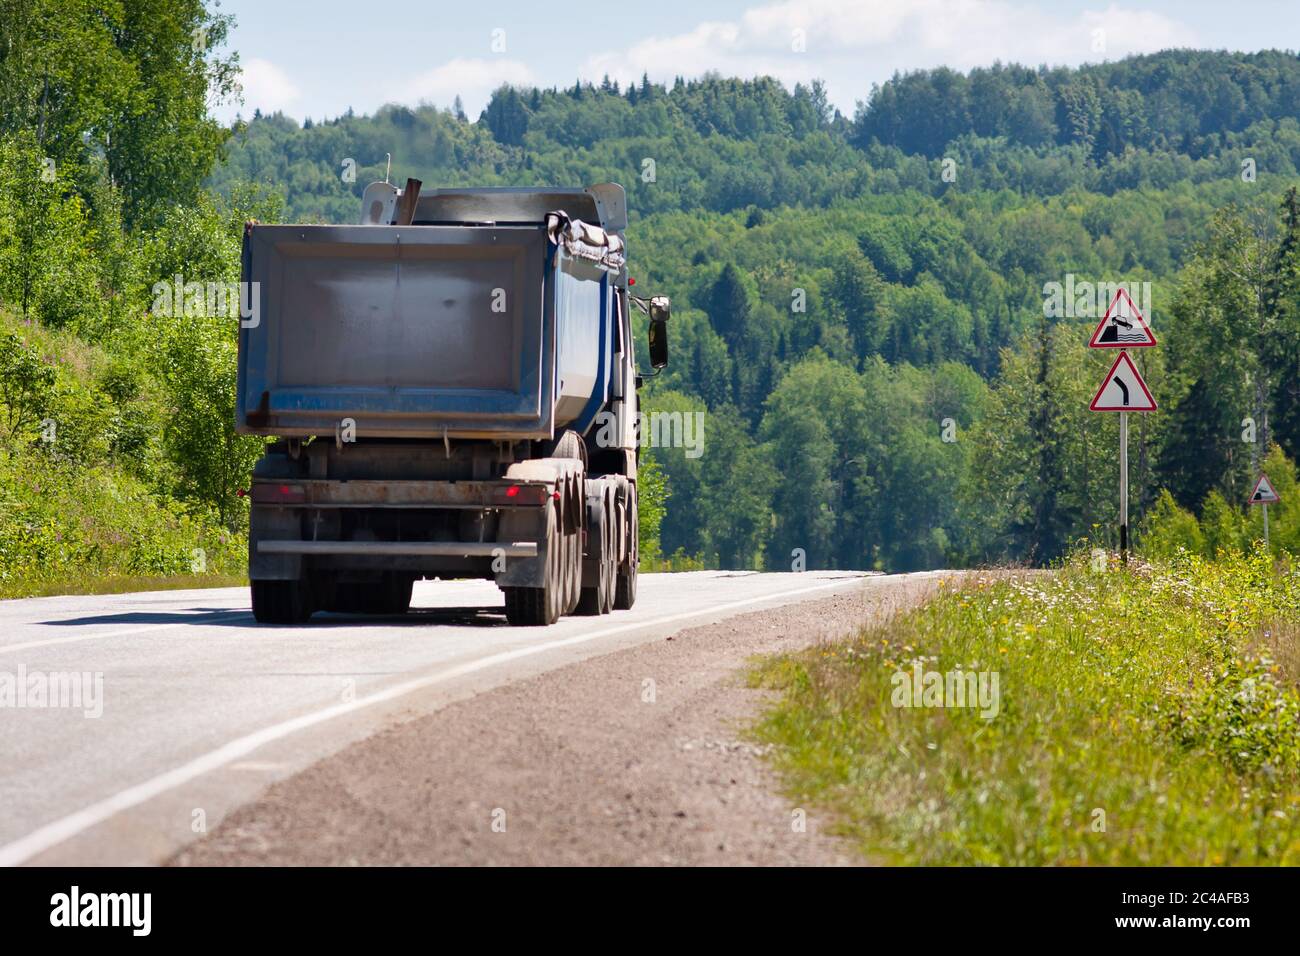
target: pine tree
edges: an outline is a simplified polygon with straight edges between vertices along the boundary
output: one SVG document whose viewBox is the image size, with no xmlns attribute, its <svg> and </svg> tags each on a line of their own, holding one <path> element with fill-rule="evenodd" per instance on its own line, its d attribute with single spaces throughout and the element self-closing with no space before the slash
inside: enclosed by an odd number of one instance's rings
<svg viewBox="0 0 1300 956">
<path fill-rule="evenodd" d="M 521 145 L 529 125 L 529 115 L 523 99 L 514 87 L 504 86 L 494 93 L 485 111 L 486 123 L 496 141 L 506 145 Z"/>
<path fill-rule="evenodd" d="M 1283 233 L 1271 274 L 1265 291 L 1264 306 L 1267 322 L 1260 344 L 1260 359 L 1272 388 L 1272 416 L 1269 429 L 1273 438 L 1293 460 L 1300 456 L 1300 199 L 1293 185 L 1287 192 L 1281 204 Z"/>
<path fill-rule="evenodd" d="M 707 311 L 711 324 L 718 333 L 733 349 L 745 333 L 752 310 L 752 303 L 741 273 L 732 263 L 728 263 L 714 283 L 708 297 Z"/>
<path fill-rule="evenodd" d="M 1068 486 L 1060 430 L 1061 411 L 1051 361 L 1051 344 L 1052 330 L 1045 317 L 1040 324 L 1037 367 L 1029 416 L 1029 437 L 1035 452 L 1035 480 L 1028 490 L 1030 508 L 1027 523 L 1012 530 L 1022 539 L 1025 551 L 1036 563 L 1047 563 L 1063 554 L 1068 544 L 1069 530 L 1076 522 L 1060 502 L 1060 492 Z"/>
</svg>

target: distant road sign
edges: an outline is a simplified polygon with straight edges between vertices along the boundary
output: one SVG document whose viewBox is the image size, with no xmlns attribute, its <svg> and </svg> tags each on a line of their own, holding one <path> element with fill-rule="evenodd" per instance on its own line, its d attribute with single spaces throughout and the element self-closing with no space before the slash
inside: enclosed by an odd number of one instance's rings
<svg viewBox="0 0 1300 956">
<path fill-rule="evenodd" d="M 1088 343 L 1090 348 L 1114 348 L 1147 347 L 1157 345 L 1156 340 L 1147 322 L 1135 305 L 1125 289 L 1119 288 Z"/>
<path fill-rule="evenodd" d="M 1280 502 L 1280 498 L 1266 474 L 1261 474 L 1251 494 L 1249 504 L 1254 505 L 1263 505 Z"/>
<path fill-rule="evenodd" d="M 1148 412 L 1157 410 L 1157 404 L 1127 352 L 1121 352 L 1097 391 L 1089 407 L 1091 411 L 1112 412 Z"/>
</svg>

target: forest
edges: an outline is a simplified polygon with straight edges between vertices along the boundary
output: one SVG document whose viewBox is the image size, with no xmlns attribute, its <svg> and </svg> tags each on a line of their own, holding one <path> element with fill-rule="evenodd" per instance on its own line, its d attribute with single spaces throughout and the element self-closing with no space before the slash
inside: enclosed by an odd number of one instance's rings
<svg viewBox="0 0 1300 956">
<path fill-rule="evenodd" d="M 222 47 L 229 22 L 197 0 L 148 0 L 132 4 L 0 0 L 0 482 L 0 588 L 21 588 L 53 567 L 138 575 L 210 570 L 237 573 L 246 506 L 238 494 L 260 443 L 233 433 L 235 326 L 223 317 L 153 315 L 154 283 L 237 279 L 242 221 L 353 222 L 364 185 L 387 174 L 439 186 L 622 183 L 629 194 L 631 272 L 640 286 L 672 296 L 671 366 L 648 381 L 647 410 L 703 415 L 703 454 L 662 446 L 642 451 L 650 507 L 646 561 L 677 567 L 913 569 L 1001 562 L 1050 564 L 1080 544 L 1117 544 L 1117 416 L 1089 413 L 1088 402 L 1110 363 L 1085 345 L 1107 304 L 1083 290 L 1123 284 L 1142 302 L 1160 344 L 1136 357 L 1161 409 L 1132 420 L 1131 479 L 1135 548 L 1150 555 L 1244 549 L 1261 534 L 1259 510 L 1244 505 L 1259 468 L 1265 468 L 1284 499 L 1270 514 L 1273 547 L 1300 550 L 1295 465 L 1300 442 L 1300 70 L 1296 54 L 1171 51 L 1072 69 L 996 64 L 964 74 L 942 69 L 900 75 L 863 93 L 852 117 L 831 108 L 824 87 L 715 76 L 627 86 L 579 81 L 564 89 L 499 88 L 479 117 L 429 104 L 391 104 L 370 115 L 307 118 L 255 114 L 226 128 L 208 116 L 213 90 L 233 96 L 239 62 Z M 1063 312 L 1048 305 L 1061 286 L 1081 293 Z"/>
</svg>

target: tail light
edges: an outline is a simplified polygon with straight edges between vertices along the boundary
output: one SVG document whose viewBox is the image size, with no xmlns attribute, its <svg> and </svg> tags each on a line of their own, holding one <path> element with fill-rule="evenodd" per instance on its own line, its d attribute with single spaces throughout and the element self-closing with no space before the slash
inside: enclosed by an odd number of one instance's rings
<svg viewBox="0 0 1300 956">
<path fill-rule="evenodd" d="M 550 496 L 550 489 L 545 484 L 512 484 L 496 488 L 493 496 L 495 503 L 513 505 L 540 505 L 546 502 Z"/>
<path fill-rule="evenodd" d="M 306 501 L 306 492 L 303 485 L 294 483 L 283 483 L 269 482 L 253 484 L 251 491 L 251 499 L 254 503 L 275 504 L 299 504 Z"/>
</svg>

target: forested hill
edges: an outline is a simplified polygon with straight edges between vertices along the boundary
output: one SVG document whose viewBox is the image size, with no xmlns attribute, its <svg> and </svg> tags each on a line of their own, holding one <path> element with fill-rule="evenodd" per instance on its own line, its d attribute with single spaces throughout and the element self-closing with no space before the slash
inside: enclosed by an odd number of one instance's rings
<svg viewBox="0 0 1300 956">
<path fill-rule="evenodd" d="M 1237 175 L 1241 156 L 1252 156 L 1260 169 L 1290 175 L 1300 161 L 1300 59 L 1284 51 L 1252 54 L 1171 51 L 1076 69 L 993 65 L 964 75 L 944 68 L 898 76 L 874 91 L 862 90 L 865 103 L 851 121 L 831 108 L 819 83 L 788 90 L 774 80 L 705 79 L 664 86 L 643 82 L 621 90 L 616 83 L 547 90 L 501 88 L 476 122 L 452 111 L 393 104 L 370 116 L 297 122 L 279 115 L 254 117 L 214 179 L 219 185 L 239 177 L 269 182 L 284 190 L 292 217 L 350 222 L 364 183 L 384 176 L 385 153 L 392 152 L 396 170 L 431 184 L 544 184 L 602 178 L 625 184 L 634 213 L 703 209 L 721 213 L 751 206 L 828 205 L 838 200 L 910 189 L 941 196 L 950 186 L 939 177 L 943 157 L 955 160 L 962 189 L 1005 189 L 1047 197 L 1079 187 L 1103 193 L 1208 182 Z M 358 163 L 354 183 L 343 182 L 343 162 Z M 645 159 L 654 159 L 654 182 L 643 182 Z"/>
<path fill-rule="evenodd" d="M 1078 69 L 995 66 L 963 75 L 944 68 L 897 77 L 872 92 L 852 120 L 830 109 L 820 84 L 787 90 L 771 79 L 725 79 L 498 91 L 476 122 L 455 111 L 399 106 L 302 125 L 282 116 L 255 117 L 233 141 L 215 184 L 252 178 L 282 193 L 291 219 L 351 221 L 364 183 L 384 176 L 384 153 L 392 152 L 394 176 L 436 185 L 622 182 L 629 192 L 632 268 L 640 283 L 674 296 L 673 363 L 649 393 L 654 408 L 706 413 L 706 452 L 695 459 L 673 448 L 650 452 L 670 480 L 662 547 L 728 566 L 787 567 L 800 548 L 811 566 L 909 568 L 997 559 L 1049 560 L 1083 537 L 1113 543 L 1116 507 L 1115 419 L 1085 410 L 1106 368 L 1082 346 L 1106 302 L 1044 317 L 1048 283 L 1150 283 L 1150 316 L 1163 345 L 1141 358 L 1162 410 L 1134 423 L 1133 512 L 1148 549 L 1232 547 L 1259 533 L 1240 503 L 1272 441 L 1294 460 L 1300 444 L 1295 303 L 1297 220 L 1279 206 L 1300 165 L 1300 62 L 1293 54 L 1171 51 Z M 1274 541 L 1300 533 L 1274 514 Z"/>
</svg>

